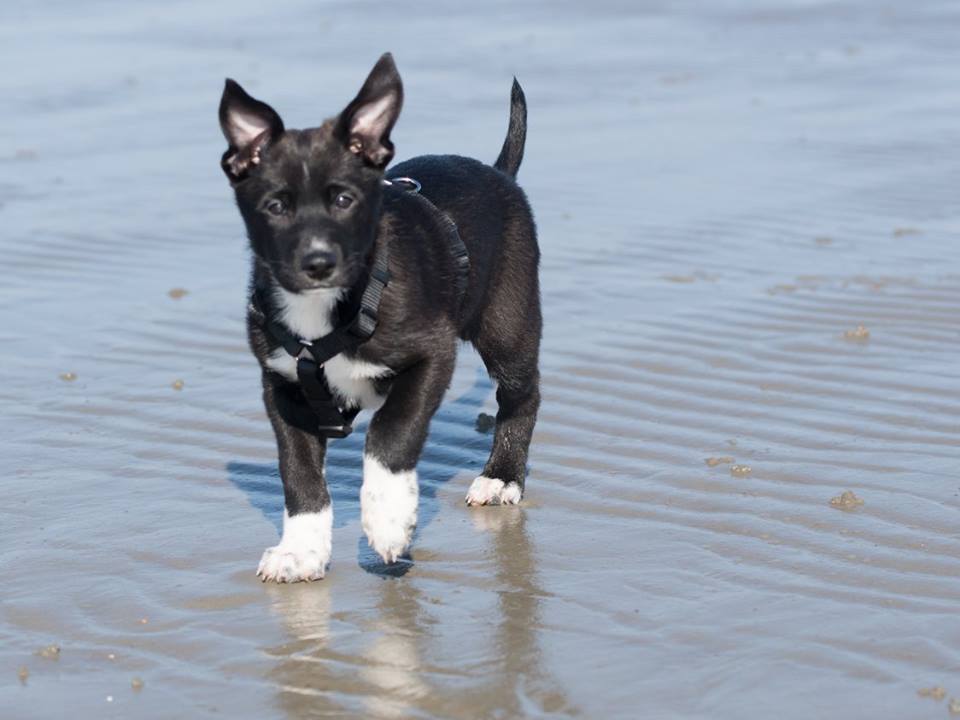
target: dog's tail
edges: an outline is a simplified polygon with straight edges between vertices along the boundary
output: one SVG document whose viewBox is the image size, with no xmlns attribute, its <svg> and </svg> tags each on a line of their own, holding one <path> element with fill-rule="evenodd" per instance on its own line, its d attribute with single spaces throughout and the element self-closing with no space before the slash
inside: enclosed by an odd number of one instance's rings
<svg viewBox="0 0 960 720">
<path fill-rule="evenodd" d="M 515 178 L 523 157 L 526 136 L 527 110 L 525 97 L 519 82 L 514 77 L 511 93 L 511 100 L 510 117 L 508 131 L 499 155 L 494 164 L 495 168 Z"/>
</svg>

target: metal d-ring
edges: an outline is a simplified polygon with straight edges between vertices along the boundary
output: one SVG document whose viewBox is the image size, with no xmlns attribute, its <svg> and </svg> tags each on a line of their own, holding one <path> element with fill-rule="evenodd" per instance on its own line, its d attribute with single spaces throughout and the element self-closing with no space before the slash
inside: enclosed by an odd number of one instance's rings
<svg viewBox="0 0 960 720">
<path fill-rule="evenodd" d="M 414 179 L 409 177 L 397 177 L 391 179 L 383 178 L 382 183 L 387 186 L 400 185 L 410 186 L 404 189 L 406 189 L 415 193 L 419 193 L 422 188 L 421 183 Z"/>
</svg>

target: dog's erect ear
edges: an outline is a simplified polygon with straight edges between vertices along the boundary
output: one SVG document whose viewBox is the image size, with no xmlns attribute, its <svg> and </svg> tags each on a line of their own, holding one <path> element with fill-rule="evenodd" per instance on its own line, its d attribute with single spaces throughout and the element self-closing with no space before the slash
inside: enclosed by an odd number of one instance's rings
<svg viewBox="0 0 960 720">
<path fill-rule="evenodd" d="M 383 168 L 390 162 L 394 153 L 394 147 L 390 139 L 390 133 L 399 115 L 403 99 L 402 83 L 391 54 L 385 52 L 374 66 L 357 96 L 340 115 L 337 127 L 337 133 L 350 151 L 361 156 L 374 167 Z"/>
<path fill-rule="evenodd" d="M 253 98 L 245 92 L 240 85 L 231 79 L 227 78 L 219 109 L 219 119 L 222 131 L 229 145 L 221 160 L 221 165 L 231 182 L 236 182 L 242 179 L 251 166 L 259 162 L 260 152 L 266 144 L 280 135 L 284 129 L 283 122 L 277 113 L 268 105 Z"/>
</svg>

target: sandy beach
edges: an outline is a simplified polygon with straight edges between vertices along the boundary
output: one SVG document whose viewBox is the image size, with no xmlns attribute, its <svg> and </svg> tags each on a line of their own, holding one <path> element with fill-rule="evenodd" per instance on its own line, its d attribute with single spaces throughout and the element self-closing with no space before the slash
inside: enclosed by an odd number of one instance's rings
<svg viewBox="0 0 960 720">
<path fill-rule="evenodd" d="M 0 718 L 11 718 L 758 718 L 949 718 L 960 703 L 960 6 L 950 2 L 777 2 L 419 3 L 85 2 L 47 1 L 0 8 L 0 258 L 0 455 L 3 459 L 0 552 Z M 224 76 L 234 77 L 296 127 L 314 126 L 349 102 L 380 52 L 392 50 L 406 86 L 405 108 L 393 136 L 399 160 L 431 151 L 494 159 L 506 128 L 511 78 L 521 79 L 530 108 L 527 151 L 519 176 L 539 221 L 544 312 L 543 404 L 531 451 L 527 496 L 520 507 L 467 509 L 462 498 L 490 451 L 491 435 L 476 429 L 479 413 L 495 413 L 494 390 L 477 355 L 466 346 L 420 465 L 420 520 L 410 563 L 385 568 L 365 543 L 358 515 L 363 431 L 333 444 L 327 462 L 334 507 L 334 556 L 325 581 L 291 586 L 261 584 L 254 575 L 262 549 L 276 543 L 283 509 L 274 438 L 261 406 L 259 369 L 244 342 L 248 249 L 220 163 L 224 145 L 215 116 Z"/>
</svg>

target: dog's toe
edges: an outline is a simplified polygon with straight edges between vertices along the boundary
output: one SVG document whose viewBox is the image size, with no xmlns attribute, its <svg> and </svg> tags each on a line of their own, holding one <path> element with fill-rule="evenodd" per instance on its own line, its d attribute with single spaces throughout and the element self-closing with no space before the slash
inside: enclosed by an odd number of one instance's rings
<svg viewBox="0 0 960 720">
<path fill-rule="evenodd" d="M 409 546 L 415 525 L 415 518 L 403 518 L 395 516 L 381 519 L 376 524 L 372 523 L 366 518 L 363 527 L 370 546 L 382 559 L 387 564 L 392 564 L 400 558 Z"/>
<path fill-rule="evenodd" d="M 318 551 L 310 549 L 285 547 L 281 544 L 265 550 L 258 567 L 257 574 L 263 582 L 272 581 L 280 583 L 289 583 L 322 579 L 325 575 L 327 560 Z"/>
<path fill-rule="evenodd" d="M 505 483 L 499 479 L 479 476 L 472 482 L 465 499 L 466 503 L 471 506 L 490 505 L 511 505 L 520 503 L 522 492 L 518 483 L 514 482 Z"/>
</svg>

